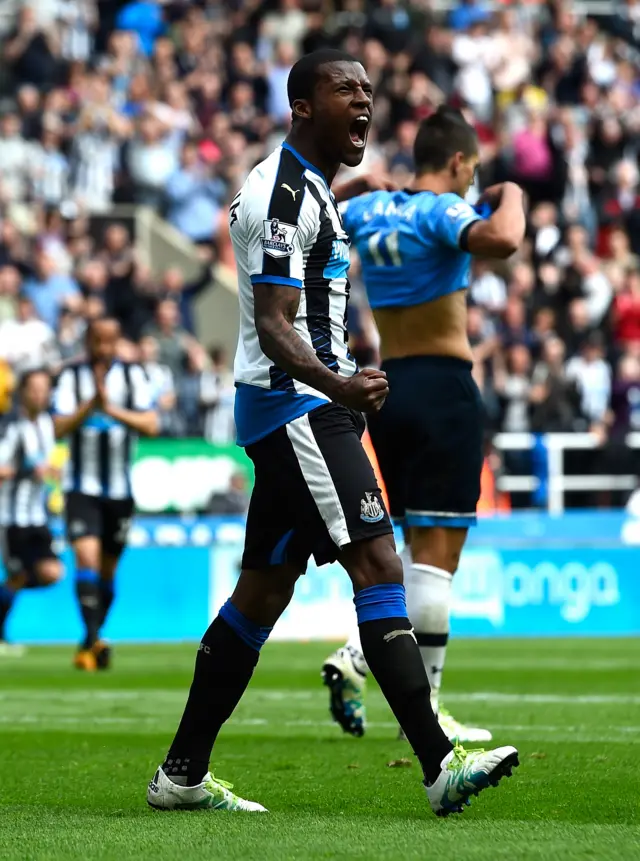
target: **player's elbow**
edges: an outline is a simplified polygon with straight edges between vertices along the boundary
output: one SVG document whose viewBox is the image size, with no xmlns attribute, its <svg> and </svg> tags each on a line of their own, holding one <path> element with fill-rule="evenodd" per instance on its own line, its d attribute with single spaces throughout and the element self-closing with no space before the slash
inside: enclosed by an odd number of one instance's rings
<svg viewBox="0 0 640 861">
<path fill-rule="evenodd" d="M 498 259 L 507 259 L 517 252 L 521 243 L 521 237 L 513 235 L 502 237 L 496 244 L 494 257 Z"/>
</svg>

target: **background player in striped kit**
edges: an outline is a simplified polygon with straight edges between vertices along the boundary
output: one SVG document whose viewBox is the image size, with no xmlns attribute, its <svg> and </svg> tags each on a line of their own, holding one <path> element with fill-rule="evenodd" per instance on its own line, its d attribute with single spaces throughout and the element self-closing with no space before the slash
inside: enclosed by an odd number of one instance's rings
<svg viewBox="0 0 640 861">
<path fill-rule="evenodd" d="M 125 547 L 129 525 L 134 509 L 130 479 L 132 446 L 137 434 L 154 435 L 158 432 L 158 417 L 153 408 L 150 384 L 142 367 L 137 364 L 126 364 L 116 360 L 116 347 L 120 334 L 120 324 L 115 319 L 103 318 L 90 322 L 86 337 L 87 358 L 64 369 L 60 376 L 54 397 L 55 428 L 57 438 L 69 438 L 69 457 L 63 481 L 65 495 L 67 534 L 74 551 L 76 567 L 76 592 L 85 629 L 85 636 L 74 659 L 76 668 L 87 671 L 108 668 L 111 649 L 98 637 L 114 598 L 114 576 L 119 559 Z"/>
<path fill-rule="evenodd" d="M 19 653 L 5 643 L 5 624 L 17 593 L 22 589 L 48 586 L 58 581 L 62 575 L 62 566 L 53 549 L 46 505 L 46 480 L 55 476 L 50 460 L 55 444 L 55 435 L 52 419 L 48 412 L 51 386 L 49 374 L 42 370 L 33 370 L 22 376 L 19 385 L 19 414 L 7 426 L 0 444 L 0 524 L 3 534 L 3 559 L 8 578 L 0 586 L 0 654 Z"/>
<path fill-rule="evenodd" d="M 403 523 L 408 544 L 403 554 L 408 610 L 430 680 L 433 705 L 448 736 L 463 741 L 489 741 L 492 733 L 482 728 L 465 726 L 440 707 L 438 696 L 448 640 L 452 582 L 469 527 L 475 525 L 483 455 L 483 409 L 481 396 L 472 376 L 472 355 L 466 332 L 466 292 L 472 255 L 505 259 L 515 251 L 524 238 L 525 222 L 521 189 L 510 182 L 488 190 L 475 209 L 465 201 L 479 159 L 477 135 L 459 111 L 443 107 L 421 124 L 414 146 L 417 173 L 410 190 L 373 192 L 340 205 L 345 226 L 360 255 L 365 286 L 380 334 L 382 365 L 390 381 L 390 395 L 381 413 L 370 418 L 369 429 L 387 491 L 392 517 Z M 362 695 L 366 667 L 356 633 L 346 645 L 326 660 L 322 675 L 331 692 L 330 711 L 346 732 L 361 736 L 365 728 Z M 348 197 L 348 187 L 336 191 Z"/>
</svg>

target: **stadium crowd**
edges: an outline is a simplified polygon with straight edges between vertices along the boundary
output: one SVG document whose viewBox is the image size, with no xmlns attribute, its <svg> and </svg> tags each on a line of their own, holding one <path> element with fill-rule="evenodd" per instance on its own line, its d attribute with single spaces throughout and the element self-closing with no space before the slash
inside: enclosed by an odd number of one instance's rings
<svg viewBox="0 0 640 861">
<path fill-rule="evenodd" d="M 5 0 L 0 11 L 0 355 L 16 373 L 43 362 L 54 369 L 78 350 L 86 320 L 106 309 L 123 322 L 122 355 L 143 360 L 158 387 L 167 435 L 203 434 L 221 441 L 232 437 L 233 388 L 224 351 L 204 348 L 194 336 L 193 298 L 211 285 L 210 264 L 233 267 L 226 222 L 226 207 L 252 166 L 282 139 L 290 122 L 285 81 L 295 58 L 322 45 L 340 46 L 363 59 L 376 92 L 376 122 L 361 170 L 407 183 L 412 173 L 412 144 L 418 123 L 444 100 L 462 108 L 478 129 L 481 157 L 477 189 L 509 179 L 525 187 L 531 207 L 527 242 L 507 264 L 475 263 L 470 294 L 469 332 L 492 429 L 511 431 L 596 431 L 600 438 L 618 440 L 640 425 L 640 2 L 613 2 L 606 17 L 580 16 L 569 2 L 484 4 L 465 0 L 446 12 L 434 12 L 428 0 L 276 0 L 165 0 L 28 0 Z M 204 265 L 201 277 L 188 284 L 178 269 L 152 274 L 123 226 L 107 217 L 112 203 L 138 203 L 153 207 L 197 246 Z M 350 326 L 354 349 L 361 363 L 376 362 L 376 336 L 355 261 L 352 271 L 353 298 Z"/>
</svg>

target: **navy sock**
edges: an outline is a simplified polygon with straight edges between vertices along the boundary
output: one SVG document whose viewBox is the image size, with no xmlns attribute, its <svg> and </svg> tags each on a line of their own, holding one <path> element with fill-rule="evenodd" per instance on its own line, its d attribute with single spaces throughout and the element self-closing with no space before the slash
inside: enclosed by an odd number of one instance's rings
<svg viewBox="0 0 640 861">
<path fill-rule="evenodd" d="M 100 618 L 100 600 L 99 577 L 98 572 L 90 569 L 77 569 L 76 574 L 76 593 L 85 630 L 85 635 L 82 645 L 82 649 L 91 649 L 98 637 Z"/>
<path fill-rule="evenodd" d="M 4 583 L 0 585 L 0 641 L 5 640 L 5 623 L 15 599 L 16 592 L 12 589 L 8 588 Z"/>
<path fill-rule="evenodd" d="M 452 746 L 439 724 L 430 704 L 430 687 L 420 652 L 406 609 L 404 586 L 397 584 L 380 584 L 361 590 L 354 598 L 358 619 L 363 654 L 386 699 L 420 762 L 427 782 L 433 782 L 440 773 L 442 760 L 451 751 Z"/>
<path fill-rule="evenodd" d="M 204 635 L 197 654 L 194 675 L 187 702 L 178 730 L 162 767 L 166 774 L 179 783 L 190 786 L 197 785 L 208 771 L 212 748 L 221 727 L 231 715 L 247 687 L 259 658 L 260 649 L 271 632 L 272 628 L 257 625 L 246 617 L 228 600 Z"/>
<path fill-rule="evenodd" d="M 114 579 L 103 579 L 101 578 L 99 582 L 100 612 L 99 616 L 98 631 L 100 631 L 104 625 L 115 596 Z"/>
</svg>

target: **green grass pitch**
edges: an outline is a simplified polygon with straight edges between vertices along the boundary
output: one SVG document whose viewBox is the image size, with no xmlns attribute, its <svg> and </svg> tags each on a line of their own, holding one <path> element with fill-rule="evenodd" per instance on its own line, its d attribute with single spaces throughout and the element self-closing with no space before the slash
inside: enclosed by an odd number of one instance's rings
<svg viewBox="0 0 640 861">
<path fill-rule="evenodd" d="M 162 813 L 146 808 L 145 787 L 164 754 L 183 705 L 195 652 L 193 645 L 118 647 L 112 672 L 87 677 L 71 669 L 69 648 L 32 648 L 24 659 L 0 658 L 0 857 L 5 861 L 33 859 L 181 859 L 242 859 L 246 861 L 287 861 L 311 859 L 423 859 L 571 861 L 575 859 L 630 861 L 640 858 L 640 640 L 453 641 L 445 677 L 445 702 L 460 719 L 493 728 L 497 743 L 513 742 L 521 751 L 521 765 L 512 778 L 481 794 L 461 816 L 438 821 L 430 812 L 420 783 L 419 766 L 389 768 L 386 763 L 410 755 L 407 746 L 397 740 L 393 721 L 375 685 L 370 685 L 368 701 L 370 728 L 362 740 L 346 737 L 328 718 L 326 693 L 319 680 L 320 665 L 331 648 L 325 644 L 268 644 L 247 695 L 217 742 L 213 766 L 219 777 L 233 782 L 238 792 L 267 806 L 272 812 L 263 816 L 208 812 Z"/>
</svg>

